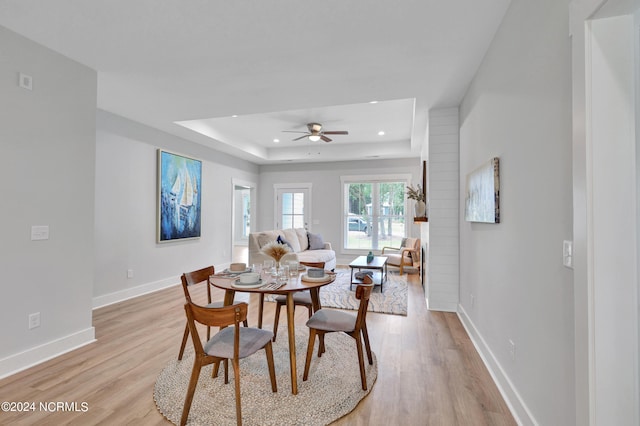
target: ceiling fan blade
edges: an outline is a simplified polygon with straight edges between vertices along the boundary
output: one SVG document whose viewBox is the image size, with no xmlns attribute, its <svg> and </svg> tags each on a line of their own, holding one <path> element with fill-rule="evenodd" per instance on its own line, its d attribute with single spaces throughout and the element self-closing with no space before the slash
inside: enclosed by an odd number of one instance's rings
<svg viewBox="0 0 640 426">
<path fill-rule="evenodd" d="M 306 133 L 305 135 L 299 137 L 294 139 L 291 140 L 293 141 L 297 141 L 307 137 Z"/>
<path fill-rule="evenodd" d="M 297 131 L 290 131 L 284 130 L 281 132 L 296 133 L 303 133 L 305 134 L 309 132 Z"/>
<path fill-rule="evenodd" d="M 340 135 L 348 135 L 348 131 L 324 131 L 323 134 Z"/>
<path fill-rule="evenodd" d="M 330 142 L 333 140 L 323 135 L 321 135 L 320 138 L 325 142 Z"/>
</svg>

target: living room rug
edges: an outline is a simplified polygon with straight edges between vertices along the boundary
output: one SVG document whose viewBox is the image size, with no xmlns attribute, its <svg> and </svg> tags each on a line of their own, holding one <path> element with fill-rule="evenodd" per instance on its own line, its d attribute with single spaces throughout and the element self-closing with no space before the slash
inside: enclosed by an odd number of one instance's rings
<svg viewBox="0 0 640 426">
<path fill-rule="evenodd" d="M 395 272 L 389 272 L 387 280 L 384 284 L 382 293 L 379 285 L 376 285 L 371 293 L 368 311 L 407 316 L 408 294 L 406 275 L 401 276 Z M 332 283 L 320 288 L 320 300 L 322 307 L 326 307 L 350 310 L 357 310 L 359 306 L 359 301 L 355 296 L 355 284 L 350 290 L 350 279 L 351 281 L 350 269 L 346 268 L 336 268 L 336 280 Z M 266 295 L 265 300 L 272 301 L 274 296 Z"/>
<path fill-rule="evenodd" d="M 401 276 L 394 272 L 388 272 L 387 279 L 383 286 L 383 292 L 381 292 L 381 287 L 376 285 L 371 293 L 370 299 L 367 311 L 391 314 L 402 315 L 407 316 L 408 294 L 406 275 Z M 336 268 L 337 277 L 334 282 L 326 286 L 321 287 L 320 292 L 320 300 L 322 307 L 328 307 L 352 310 L 357 310 L 359 306 L 359 301 L 355 296 L 355 285 L 350 288 L 350 283 L 351 277 L 349 269 Z"/>
<path fill-rule="evenodd" d="M 243 425 L 326 425 L 349 413 L 369 393 L 377 378 L 377 361 L 375 355 L 373 365 L 368 364 L 365 351 L 365 362 L 368 390 L 362 391 L 355 340 L 344 333 L 330 333 L 325 336 L 326 353 L 317 358 L 317 338 L 308 381 L 302 381 L 308 338 L 308 328 L 299 326 L 296 332 L 296 354 L 298 378 L 298 395 L 292 395 L 289 362 L 288 339 L 278 339 L 273 345 L 274 359 L 278 392 L 272 393 L 265 353 L 261 351 L 240 361 L 242 418 Z M 230 362 L 229 384 L 224 385 L 224 372 L 222 366 L 217 378 L 211 379 L 212 364 L 203 368 L 196 389 L 187 425 L 236 425 L 235 392 L 232 367 Z M 182 361 L 173 358 L 157 378 L 154 390 L 154 397 L 158 410 L 172 423 L 179 424 L 193 364 L 193 347 L 185 353 Z M 286 327 L 279 330 L 279 334 L 286 336 Z"/>
</svg>

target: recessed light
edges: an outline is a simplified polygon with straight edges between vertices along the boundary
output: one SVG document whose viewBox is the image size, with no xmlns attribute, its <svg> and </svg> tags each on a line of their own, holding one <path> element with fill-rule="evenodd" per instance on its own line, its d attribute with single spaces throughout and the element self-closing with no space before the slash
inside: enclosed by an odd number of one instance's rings
<svg viewBox="0 0 640 426">
<path fill-rule="evenodd" d="M 378 134 L 380 136 L 384 136 L 385 134 L 385 132 L 383 131 L 379 131 Z"/>
<path fill-rule="evenodd" d="M 235 118 L 239 117 L 237 116 L 239 115 L 235 115 L 235 114 L 230 117 Z"/>
<path fill-rule="evenodd" d="M 379 102 L 376 100 L 371 101 L 369 103 L 371 104 L 375 104 Z"/>
<path fill-rule="evenodd" d="M 277 139 L 273 139 L 274 144 L 275 143 L 279 143 L 280 141 L 280 140 L 276 138 Z"/>
</svg>

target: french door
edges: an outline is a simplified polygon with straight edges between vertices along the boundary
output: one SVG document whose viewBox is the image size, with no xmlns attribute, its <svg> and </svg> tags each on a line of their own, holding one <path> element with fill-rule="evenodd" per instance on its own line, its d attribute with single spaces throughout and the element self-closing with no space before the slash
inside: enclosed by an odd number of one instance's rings
<svg viewBox="0 0 640 426">
<path fill-rule="evenodd" d="M 310 200 L 311 184 L 300 184 L 290 185 L 274 185 L 275 199 L 275 217 L 274 229 L 304 228 L 308 229 L 310 210 Z"/>
</svg>

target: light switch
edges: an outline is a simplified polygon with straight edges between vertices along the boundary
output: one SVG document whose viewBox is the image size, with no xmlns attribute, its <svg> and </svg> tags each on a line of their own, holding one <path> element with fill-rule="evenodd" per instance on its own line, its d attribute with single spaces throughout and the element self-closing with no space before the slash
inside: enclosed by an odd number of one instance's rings
<svg viewBox="0 0 640 426">
<path fill-rule="evenodd" d="M 569 268 L 573 268 L 572 257 L 573 254 L 572 241 L 564 240 L 563 243 L 563 264 L 564 266 Z"/>
<path fill-rule="evenodd" d="M 49 238 L 49 226 L 32 226 L 31 229 L 31 240 L 35 241 L 36 240 L 48 240 Z"/>
</svg>

